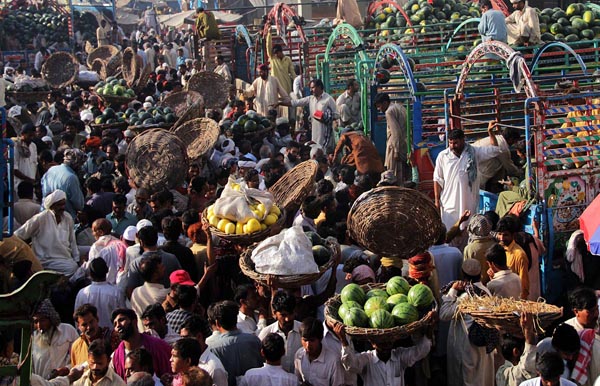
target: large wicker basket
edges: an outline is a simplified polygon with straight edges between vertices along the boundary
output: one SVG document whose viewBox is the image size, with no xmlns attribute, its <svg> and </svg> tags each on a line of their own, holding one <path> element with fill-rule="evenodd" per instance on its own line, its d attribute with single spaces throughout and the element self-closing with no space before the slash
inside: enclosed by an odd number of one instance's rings
<svg viewBox="0 0 600 386">
<path fill-rule="evenodd" d="M 159 129 L 152 129 L 137 135 L 129 145 L 127 151 L 126 165 L 129 176 L 138 187 L 144 187 L 152 191 L 160 190 L 166 188 L 174 188 L 180 185 L 184 181 L 187 170 L 187 158 L 185 146 L 176 136 L 167 130 Z"/>
<path fill-rule="evenodd" d="M 210 109 L 215 109 L 222 108 L 227 101 L 231 84 L 221 76 L 213 72 L 202 71 L 195 74 L 190 78 L 186 87 L 186 90 L 190 91 L 195 91 L 201 94 L 204 100 L 204 107 Z"/>
<path fill-rule="evenodd" d="M 345 326 L 346 334 L 356 339 L 367 340 L 374 342 L 391 342 L 410 337 L 413 333 L 423 332 L 431 327 L 434 321 L 434 314 L 428 311 L 417 321 L 401 326 L 397 326 L 392 328 L 382 329 L 357 327 Z M 328 300 L 325 304 L 325 318 L 328 323 L 332 325 L 343 322 L 338 315 L 338 310 L 342 303 L 340 294 L 338 294 Z M 386 283 L 370 283 L 361 286 L 365 292 L 374 289 L 380 289 L 385 290 Z M 437 303 L 434 303 L 432 311 L 437 311 Z"/>
<path fill-rule="evenodd" d="M 136 93 L 138 94 L 142 93 L 145 87 L 146 87 L 152 73 L 152 69 L 148 64 L 147 66 L 143 68 L 140 72 L 140 76 L 136 81 L 133 88 Z"/>
<path fill-rule="evenodd" d="M 48 58 L 44 63 L 41 70 L 42 77 L 51 87 L 59 89 L 69 85 L 76 81 L 79 73 L 79 60 L 74 56 L 65 52 L 56 52 L 51 55 Z"/>
<path fill-rule="evenodd" d="M 95 49 L 88 55 L 87 60 L 87 64 L 89 68 L 92 68 L 92 64 L 95 59 L 100 59 L 106 62 L 108 62 L 111 58 L 120 54 L 120 50 L 116 47 L 111 45 L 104 45 L 106 46 L 101 46 Z"/>
<path fill-rule="evenodd" d="M 310 274 L 298 275 L 273 275 L 276 281 L 276 285 L 281 288 L 296 288 L 316 282 L 321 276 L 335 264 L 337 249 L 333 244 L 326 240 L 327 246 L 331 253 L 330 259 L 323 265 L 319 267 L 319 272 Z M 264 274 L 259 273 L 255 271 L 255 265 L 251 257 L 254 250 L 258 244 L 253 244 L 247 248 L 242 254 L 239 260 L 240 269 L 244 275 L 257 282 L 264 285 L 268 285 L 268 278 L 270 275 Z"/>
<path fill-rule="evenodd" d="M 294 206 L 298 208 L 309 194 L 313 191 L 316 179 L 316 175 L 318 170 L 318 162 L 310 160 L 299 164 L 284 174 L 274 185 L 268 189 L 274 195 L 275 201 L 279 206 L 288 210 Z"/>
<path fill-rule="evenodd" d="M 458 308 L 461 313 L 470 315 L 476 322 L 487 327 L 496 329 L 515 336 L 523 336 L 522 329 L 520 325 L 520 314 L 525 311 L 531 312 L 533 316 L 534 326 L 538 334 L 544 334 L 546 329 L 560 318 L 563 314 L 562 308 L 543 302 L 538 302 L 527 300 L 519 300 L 495 297 L 476 297 L 474 298 L 467 298 L 458 304 Z"/>
<path fill-rule="evenodd" d="M 205 111 L 203 107 L 203 101 L 199 100 L 189 107 L 184 113 L 180 115 L 178 119 L 173 126 L 173 130 L 184 124 L 189 121 L 200 118 L 204 117 Z"/>
<path fill-rule="evenodd" d="M 111 76 L 116 77 L 120 75 L 122 71 L 121 72 L 122 66 L 121 55 L 119 52 L 119 54 L 111 58 L 107 61 L 106 67 L 106 71 L 107 77 Z"/>
<path fill-rule="evenodd" d="M 132 48 L 128 47 L 123 53 L 122 58 L 122 62 L 121 66 L 123 79 L 126 81 L 129 87 L 132 87 L 139 76 L 140 72 L 139 62 L 137 59 L 137 55 Z"/>
<path fill-rule="evenodd" d="M 241 246 L 247 246 L 261 241 L 269 237 L 279 233 L 282 229 L 286 218 L 285 211 L 282 210 L 279 218 L 277 222 L 267 228 L 267 229 L 249 234 L 238 235 L 234 234 L 227 234 L 212 226 L 210 228 L 211 234 L 215 235 L 222 239 Z M 202 213 L 202 220 L 208 222 L 207 211 L 206 208 Z"/>
<path fill-rule="evenodd" d="M 364 193 L 355 201 L 347 217 L 347 226 L 350 237 L 363 247 L 379 255 L 389 257 L 402 257 L 407 258 L 426 250 L 437 240 L 443 229 L 439 212 L 428 196 L 416 190 L 392 186 L 380 187 Z"/>
<path fill-rule="evenodd" d="M 46 100 L 51 91 L 33 91 L 29 92 L 13 91 L 6 91 L 6 96 L 11 97 L 18 101 L 28 103 L 33 103 L 40 102 Z"/>
<path fill-rule="evenodd" d="M 195 91 L 182 91 L 180 92 L 172 93 L 167 96 L 159 105 L 164 106 L 171 108 L 174 112 L 177 117 L 181 116 L 195 103 L 203 103 L 203 99 L 201 94 Z"/>
<path fill-rule="evenodd" d="M 177 128 L 172 132 L 186 145 L 188 158 L 191 164 L 192 163 L 200 158 L 212 148 L 218 139 L 220 132 L 219 126 L 214 120 L 207 118 L 198 118 L 187 122 Z"/>
</svg>

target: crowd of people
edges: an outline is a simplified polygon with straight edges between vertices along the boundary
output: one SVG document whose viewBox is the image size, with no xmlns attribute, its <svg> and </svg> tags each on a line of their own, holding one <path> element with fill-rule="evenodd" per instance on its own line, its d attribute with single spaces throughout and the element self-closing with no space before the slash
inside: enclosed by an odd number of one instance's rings
<svg viewBox="0 0 600 386">
<path fill-rule="evenodd" d="M 222 55 L 211 58 L 210 41 L 218 37 L 218 27 L 211 12 L 198 9 L 197 33 L 151 28 L 118 39 L 121 47 L 130 46 L 154 72 L 142 93 L 127 106 L 106 106 L 98 96 L 85 90 L 54 91 L 42 103 L 24 104 L 3 97 L 12 75 L 0 78 L 0 107 L 19 123 L 7 131 L 14 139 L 14 219 L 4 218 L 4 225 L 14 224 L 14 235 L 0 241 L 0 290 L 5 293 L 18 289 L 37 271 L 53 270 L 63 277 L 50 296 L 34 310 L 31 355 L 33 367 L 31 385 L 228 385 L 379 386 L 416 385 L 487 386 L 600 384 L 600 329 L 598 323 L 599 258 L 590 254 L 580 231 L 572 235 L 568 250 L 569 292 L 560 324 L 538 337 L 535 316 L 526 312 L 521 315 L 522 338 L 503 334 L 457 314 L 457 306 L 462 298 L 480 296 L 536 300 L 541 297 L 540 258 L 546 250 L 533 223 L 534 234 L 524 233 L 520 218 L 522 200 L 502 201 L 497 210 L 477 215 L 480 187 L 502 194 L 499 178 L 522 176 L 524 145 L 519 132 L 490 121 L 487 136 L 469 144 L 458 128 L 447 133 L 449 146 L 436 158 L 434 174 L 434 201 L 444 225 L 433 246 L 407 259 L 375 255 L 348 238 L 346 219 L 351 206 L 360 195 L 378 186 L 415 187 L 413 162 L 407 144 L 407 110 L 386 93 L 376 94 L 374 108 L 385 116 L 387 139 L 383 158 L 362 128 L 359 82 L 349 79 L 345 91 L 336 99 L 326 93 L 321 79 L 312 79 L 305 89 L 299 67 L 267 36 L 268 61 L 259 65 L 257 78 L 243 90 L 233 86 L 234 77 Z M 308 159 L 319 165 L 313 190 L 289 216 L 288 224 L 338 241 L 334 267 L 313 284 L 291 289 L 280 289 L 275 276 L 265 286 L 242 275 L 237 262 L 244 248 L 215 236 L 200 214 L 220 196 L 230 178 L 253 189 L 268 190 L 288 171 Z M 229 100 L 221 108 L 205 111 L 222 129 L 217 144 L 198 161 L 187 166 L 187 176 L 177 187 L 151 190 L 130 181 L 125 163 L 128 145 L 139 133 L 129 130 L 100 130 L 93 125 L 95 115 L 109 107 L 149 110 L 171 93 L 182 89 L 193 73 L 213 70 L 231 85 Z M 384 283 L 396 275 L 430 286 L 437 298 L 439 318 L 434 328 L 401 341 L 357 341 L 346 335 L 343 324 L 325 322 L 323 304 L 347 284 Z M 252 140 L 235 138 L 232 123 L 251 110 L 271 120 L 272 131 Z M 3 364 L 18 363 L 20 336 L 14 328 L 0 330 L 0 357 Z M 105 24 L 98 29 L 98 45 L 113 43 Z M 22 62 L 16 74 L 37 75 Z M 0 385 L 12 385 L 17 379 L 3 375 Z"/>
</svg>

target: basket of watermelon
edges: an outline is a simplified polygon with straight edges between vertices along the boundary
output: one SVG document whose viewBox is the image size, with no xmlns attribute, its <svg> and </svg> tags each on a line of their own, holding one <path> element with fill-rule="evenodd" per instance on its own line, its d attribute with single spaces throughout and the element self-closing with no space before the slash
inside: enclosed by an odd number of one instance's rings
<svg viewBox="0 0 600 386">
<path fill-rule="evenodd" d="M 392 278 L 386 283 L 371 283 L 360 286 L 354 283 L 346 285 L 339 295 L 334 296 L 327 301 L 325 307 L 325 318 L 330 324 L 343 323 L 347 334 L 354 338 L 373 341 L 392 341 L 406 338 L 415 333 L 430 328 L 434 320 L 435 311 L 437 311 L 437 303 L 430 288 L 423 284 L 410 285 L 403 277 L 397 276 Z"/>
<path fill-rule="evenodd" d="M 256 271 L 254 263 L 252 260 L 252 253 L 258 244 L 254 244 L 248 247 L 243 253 L 240 258 L 239 263 L 242 273 L 251 279 L 261 284 L 266 285 L 271 284 L 280 288 L 296 288 L 316 282 L 325 272 L 335 265 L 339 252 L 339 245 L 330 239 L 322 239 L 316 232 L 305 232 L 306 236 L 311 240 L 313 257 L 319 269 L 317 273 L 298 275 L 271 275 L 274 283 L 269 283 L 269 275 L 260 273 Z"/>
</svg>

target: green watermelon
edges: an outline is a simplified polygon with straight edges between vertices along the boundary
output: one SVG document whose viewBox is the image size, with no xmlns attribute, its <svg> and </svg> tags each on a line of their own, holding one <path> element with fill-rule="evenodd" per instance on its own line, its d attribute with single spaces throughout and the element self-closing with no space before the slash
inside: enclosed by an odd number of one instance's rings
<svg viewBox="0 0 600 386">
<path fill-rule="evenodd" d="M 349 310 L 353 308 L 357 308 L 362 310 L 362 306 L 358 303 L 354 301 L 349 301 L 345 303 L 344 303 L 339 307 L 338 311 L 338 315 L 342 320 L 346 319 L 348 314 Z"/>
<path fill-rule="evenodd" d="M 410 323 L 414 322 L 418 320 L 418 311 L 415 307 L 408 303 L 399 303 L 394 307 L 392 311 L 392 315 L 397 325 L 401 326 Z"/>
<path fill-rule="evenodd" d="M 400 303 L 407 303 L 408 301 L 407 295 L 403 294 L 395 294 L 386 299 L 386 303 L 392 307 L 392 308 L 396 305 Z"/>
<path fill-rule="evenodd" d="M 370 324 L 372 328 L 382 329 L 391 328 L 395 326 L 395 319 L 388 311 L 380 309 L 373 312 L 370 318 Z"/>
<path fill-rule="evenodd" d="M 410 288 L 410 285 L 407 280 L 400 276 L 395 276 L 388 280 L 386 286 L 386 290 L 389 295 L 403 294 L 407 294 Z"/>
<path fill-rule="evenodd" d="M 342 321 L 346 326 L 355 327 L 369 327 L 369 318 L 363 310 L 359 308 L 351 308 L 348 312 L 346 318 Z"/>
<path fill-rule="evenodd" d="M 375 310 L 381 309 L 386 310 L 387 308 L 386 298 L 382 297 L 372 297 L 367 300 L 364 306 L 364 310 L 368 317 L 372 315 Z"/>
<path fill-rule="evenodd" d="M 434 299 L 433 293 L 429 287 L 423 284 L 417 284 L 410 289 L 407 295 L 408 303 L 409 303 L 418 308 L 422 308 L 429 307 L 433 303 Z"/>
<path fill-rule="evenodd" d="M 366 296 L 363 290 L 359 285 L 353 283 L 347 285 L 342 289 L 341 294 L 341 299 L 343 303 L 350 301 L 354 301 L 362 305 L 366 302 Z"/>
<path fill-rule="evenodd" d="M 367 299 L 369 299 L 373 297 L 382 297 L 386 299 L 387 299 L 389 295 L 388 294 L 387 292 L 381 289 L 371 289 L 373 290 L 369 290 L 366 295 L 367 297 Z"/>
</svg>

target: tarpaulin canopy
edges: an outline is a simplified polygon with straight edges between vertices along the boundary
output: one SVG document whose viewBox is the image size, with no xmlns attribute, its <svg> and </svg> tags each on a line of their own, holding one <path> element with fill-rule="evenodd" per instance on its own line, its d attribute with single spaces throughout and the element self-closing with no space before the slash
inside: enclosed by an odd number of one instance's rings
<svg viewBox="0 0 600 386">
<path fill-rule="evenodd" d="M 165 15 L 158 15 L 157 17 L 160 24 L 169 27 L 179 27 L 184 24 L 194 24 L 196 18 L 195 13 L 195 9 L 190 11 L 186 11 L 175 14 Z M 215 16 L 216 20 L 221 24 L 229 24 L 238 22 L 244 16 L 234 13 L 230 13 L 218 11 L 212 11 Z"/>
</svg>

